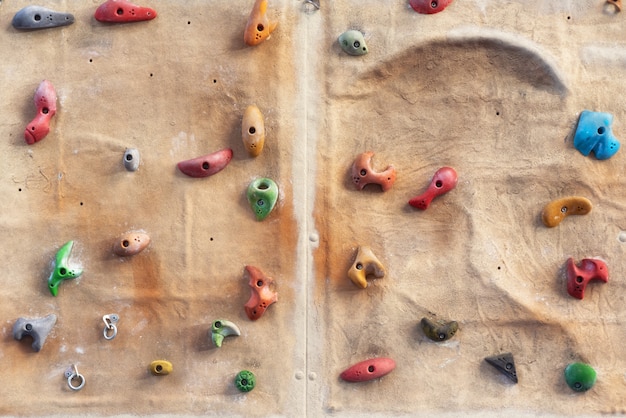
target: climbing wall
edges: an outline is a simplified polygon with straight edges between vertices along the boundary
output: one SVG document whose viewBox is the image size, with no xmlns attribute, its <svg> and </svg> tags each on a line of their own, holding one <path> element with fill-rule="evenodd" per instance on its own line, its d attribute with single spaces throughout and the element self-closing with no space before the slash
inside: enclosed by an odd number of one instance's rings
<svg viewBox="0 0 626 418">
<path fill-rule="evenodd" d="M 572 143 L 579 116 L 584 109 L 612 113 L 615 137 L 625 139 L 626 55 L 625 15 L 603 0 L 546 2 L 538 0 L 453 1 L 442 13 L 418 15 L 405 0 L 321 2 L 319 10 L 304 0 L 271 0 L 266 15 L 279 24 L 269 39 L 254 47 L 244 45 L 243 34 L 254 1 L 147 1 L 159 16 L 147 22 L 108 24 L 95 20 L 94 11 L 104 1 L 44 1 L 36 4 L 75 15 L 72 26 L 27 32 L 11 27 L 12 18 L 28 1 L 0 1 L 0 151 L 5 158 L 0 187 L 4 199 L 0 251 L 6 263 L 2 277 L 0 415 L 78 415 L 391 416 L 498 415 L 591 415 L 626 412 L 625 294 L 621 261 L 626 246 L 624 149 L 605 161 L 583 156 Z M 52 82 L 59 98 L 48 136 L 31 146 L 24 141 L 24 129 L 37 113 L 32 96 L 43 79 Z M 580 301 L 566 292 L 566 260 L 602 258 L 609 268 L 609 283 L 591 282 Z M 250 321 L 243 307 L 251 295 L 244 266 L 255 266 L 272 279 L 279 298 L 258 320 Z M 387 192 L 373 184 L 358 191 L 352 182 L 351 167 L 358 155 L 371 150 L 374 171 L 393 165 L 398 178 Z M 545 227 L 540 216 L 545 204 L 568 195 L 589 198 L 594 208 L 585 216 L 569 216 L 553 229 Z M 279 184 L 278 204 L 266 219 L 258 222 L 245 196 L 249 183 L 265 176 Z M 221 172 L 205 178 L 188 178 L 176 163 L 227 148 L 233 149 L 233 159 Z M 248 155 L 241 138 L 242 116 L 250 104 L 263 112 L 266 134 L 265 148 L 257 158 Z M 377 357 L 392 357 L 397 367 L 388 375 L 370 382 L 346 383 L 338 375 L 356 362 Z M 422 211 L 406 203 L 426 190 L 435 172 L 446 165 L 458 173 L 458 185 Z M 16 342 L 12 330 L 17 319 L 50 315 L 58 318 L 39 353 L 32 350 L 30 336 Z M 347 278 L 360 246 L 369 246 L 386 270 L 385 278 L 370 279 L 364 290 Z M 74 241 L 70 261 L 85 270 L 79 278 L 61 282 L 56 298 L 46 284 L 57 252 L 67 241 Z M 572 362 L 586 362 L 598 372 L 596 385 L 579 394 L 567 386 L 562 371 Z M 127 258 L 114 254 L 113 245 L 128 231 L 143 231 L 152 239 L 145 251 Z M 419 326 L 422 317 L 458 322 L 459 331 L 446 342 L 431 342 Z M 369 53 L 353 57 L 343 52 L 336 38 L 350 28 L 362 32 Z M 242 332 L 215 348 L 210 335 L 211 323 L 219 319 L 233 321 Z M 483 360 L 506 351 L 515 357 L 517 385 Z M 241 369 L 256 374 L 256 388 L 243 394 L 232 383 Z M 111 341 L 103 336 L 103 314 L 119 314 L 118 333 Z M 126 171 L 122 160 L 126 148 L 137 148 L 142 159 L 137 172 Z M 73 364 L 85 378 L 83 389 L 71 391 L 64 373 Z M 174 368 L 169 375 L 153 376 L 148 369 L 153 360 L 168 360 Z"/>
</svg>

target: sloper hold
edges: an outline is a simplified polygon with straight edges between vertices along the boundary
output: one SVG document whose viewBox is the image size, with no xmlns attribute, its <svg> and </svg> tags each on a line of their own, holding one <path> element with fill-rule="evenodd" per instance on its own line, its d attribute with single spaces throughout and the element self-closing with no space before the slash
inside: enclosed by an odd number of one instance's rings
<svg viewBox="0 0 626 418">
<path fill-rule="evenodd" d="M 592 388 L 596 384 L 597 373 L 590 365 L 580 362 L 576 362 L 568 365 L 564 371 L 564 375 L 567 385 L 573 390 L 577 392 L 584 392 Z"/>
<path fill-rule="evenodd" d="M 113 244 L 113 250 L 116 255 L 124 257 L 136 255 L 145 249 L 150 243 L 150 236 L 144 232 L 138 231 L 133 231 L 124 234 Z"/>
<path fill-rule="evenodd" d="M 430 339 L 436 342 L 442 342 L 452 338 L 458 330 L 458 322 L 454 321 L 446 321 L 439 319 L 433 321 L 425 317 L 423 317 L 420 323 L 422 329 L 425 335 Z"/>
<path fill-rule="evenodd" d="M 24 137 L 27 144 L 31 145 L 43 139 L 50 132 L 50 121 L 55 114 L 57 109 L 57 97 L 55 89 L 51 82 L 47 80 L 43 80 L 39 85 L 35 92 L 34 99 L 35 106 L 37 109 L 37 114 L 33 120 L 28 124 L 24 132 Z"/>
<path fill-rule="evenodd" d="M 137 5 L 126 0 L 108 0 L 97 8 L 94 16 L 96 20 L 101 22 L 116 23 L 121 23 L 143 21 L 151 20 L 157 17 L 157 13 L 154 9 Z"/>
<path fill-rule="evenodd" d="M 244 32 L 244 42 L 250 46 L 255 46 L 261 43 L 265 40 L 268 39 L 277 26 L 277 22 L 270 22 L 266 14 L 268 5 L 267 0 L 256 0 L 246 25 Z"/>
<path fill-rule="evenodd" d="M 579 299 L 583 299 L 585 290 L 588 283 L 592 280 L 598 280 L 607 283 L 609 279 L 608 276 L 608 267 L 604 261 L 597 259 L 583 259 L 579 265 L 576 265 L 573 258 L 569 258 L 567 262 L 567 290 L 570 295 Z"/>
<path fill-rule="evenodd" d="M 417 12 L 423 14 L 433 14 L 438 13 L 444 10 L 454 0 L 410 0 L 409 3 L 412 8 Z"/>
<path fill-rule="evenodd" d="M 514 383 L 518 383 L 518 378 L 516 373 L 516 369 L 512 353 L 502 353 L 502 354 L 491 356 L 484 359 L 486 362 L 494 367 L 507 377 L 513 381 Z"/>
<path fill-rule="evenodd" d="M 179 162 L 177 166 L 181 172 L 191 177 L 200 178 L 207 177 L 217 173 L 224 169 L 230 162 L 234 153 L 229 147 L 210 154 Z"/>
<path fill-rule="evenodd" d="M 592 210 L 592 204 L 587 198 L 576 196 L 571 196 L 552 201 L 545 206 L 542 212 L 542 220 L 545 226 L 550 227 L 555 227 L 561 223 L 563 219 L 571 215 L 586 215 Z"/>
<path fill-rule="evenodd" d="M 274 281 L 271 277 L 265 275 L 261 270 L 256 267 L 247 265 L 244 270 L 249 277 L 248 283 L 251 290 L 251 294 L 249 299 L 244 306 L 245 312 L 250 320 L 258 320 L 272 303 L 277 302 L 277 292 L 272 289 L 271 287 Z"/>
<path fill-rule="evenodd" d="M 58 27 L 70 25 L 74 23 L 74 16 L 69 13 L 55 11 L 41 6 L 31 5 L 22 9 L 15 14 L 12 21 L 12 26 L 17 29 L 24 30 L 34 30 Z"/>
<path fill-rule="evenodd" d="M 355 30 L 348 30 L 340 35 L 338 38 L 338 41 L 343 51 L 350 55 L 356 56 L 365 55 L 368 51 L 363 34 L 359 31 Z"/>
<path fill-rule="evenodd" d="M 612 133 L 612 127 L 613 115 L 609 113 L 584 110 L 580 115 L 574 137 L 574 145 L 576 149 L 587 157 L 593 150 L 595 157 L 599 160 L 608 159 L 618 152 L 620 146 L 619 142 Z"/>
<path fill-rule="evenodd" d="M 20 340 L 25 336 L 31 336 L 33 341 L 32 344 L 33 351 L 39 352 L 43 346 L 48 335 L 54 326 L 57 320 L 56 314 L 50 314 L 45 317 L 28 319 L 24 318 L 19 318 L 15 323 L 13 327 L 13 336 L 16 340 Z"/>
</svg>

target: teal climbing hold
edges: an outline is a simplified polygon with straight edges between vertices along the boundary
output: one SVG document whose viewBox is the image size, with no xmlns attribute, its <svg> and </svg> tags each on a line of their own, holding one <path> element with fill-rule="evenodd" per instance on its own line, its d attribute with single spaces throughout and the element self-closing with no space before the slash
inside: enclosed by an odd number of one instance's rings
<svg viewBox="0 0 626 418">
<path fill-rule="evenodd" d="M 600 160 L 608 159 L 618 152 L 621 143 L 613 135 L 611 126 L 613 119 L 613 115 L 609 113 L 584 110 L 580 115 L 574 138 L 574 145 L 576 149 L 586 156 L 587 156 L 593 151 L 596 158 Z"/>
</svg>

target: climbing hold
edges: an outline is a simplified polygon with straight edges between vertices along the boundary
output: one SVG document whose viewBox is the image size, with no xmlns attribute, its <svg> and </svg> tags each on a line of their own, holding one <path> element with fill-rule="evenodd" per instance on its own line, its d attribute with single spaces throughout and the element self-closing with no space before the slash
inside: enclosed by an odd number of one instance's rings
<svg viewBox="0 0 626 418">
<path fill-rule="evenodd" d="M 12 22 L 12 26 L 17 29 L 24 30 L 29 30 L 51 28 L 70 25 L 74 23 L 74 17 L 71 13 L 58 12 L 41 6 L 31 5 L 19 10 L 14 16 Z"/>
<path fill-rule="evenodd" d="M 450 167 L 442 167 L 435 173 L 427 190 L 422 194 L 409 200 L 409 205 L 423 210 L 427 209 L 434 198 L 444 194 L 455 188 L 458 180 L 456 171 Z"/>
<path fill-rule="evenodd" d="M 134 148 L 126 148 L 123 158 L 123 163 L 126 170 L 133 172 L 139 168 L 140 160 L 140 155 L 138 150 Z"/>
<path fill-rule="evenodd" d="M 319 10 L 320 8 L 320 0 L 305 0 L 305 3 L 313 5 L 315 8 Z"/>
<path fill-rule="evenodd" d="M 255 320 L 259 319 L 270 305 L 277 301 L 277 292 L 270 288 L 274 282 L 272 278 L 263 274 L 261 270 L 256 267 L 247 265 L 245 271 L 249 277 L 249 286 L 251 289 L 251 294 L 249 299 L 244 306 L 246 313 L 250 320 Z"/>
<path fill-rule="evenodd" d="M 257 222 L 265 219 L 274 208 L 278 199 L 278 186 L 274 181 L 268 178 L 259 178 L 252 181 L 248 187 L 247 192 L 247 199 L 251 207 L 255 214 Z"/>
<path fill-rule="evenodd" d="M 368 51 L 363 34 L 359 31 L 355 30 L 348 30 L 340 35 L 338 38 L 338 41 L 343 51 L 350 55 L 356 56 L 365 55 Z"/>
<path fill-rule="evenodd" d="M 371 160 L 374 154 L 375 153 L 367 151 L 361 154 L 354 161 L 352 168 L 352 180 L 357 190 L 362 190 L 366 185 L 372 183 L 381 185 L 383 191 L 389 190 L 393 185 L 396 179 L 396 170 L 391 164 L 382 172 L 374 172 L 371 165 Z"/>
<path fill-rule="evenodd" d="M 122 235 L 115 243 L 113 249 L 114 253 L 119 256 L 132 256 L 137 254 L 144 250 L 150 244 L 150 236 L 144 232 L 134 231 Z"/>
<path fill-rule="evenodd" d="M 410 6 L 417 12 L 423 14 L 433 14 L 438 13 L 444 10 L 453 0 L 409 0 Z"/>
<path fill-rule="evenodd" d="M 563 219 L 571 215 L 584 215 L 590 212 L 592 208 L 591 202 L 584 197 L 572 196 L 555 200 L 547 204 L 542 211 L 542 219 L 544 224 L 548 227 L 554 227 L 560 224 Z"/>
<path fill-rule="evenodd" d="M 622 9 L 622 0 L 607 0 L 607 3 L 612 4 L 615 6 L 617 12 L 620 12 Z"/>
<path fill-rule="evenodd" d="M 350 268 L 348 272 L 348 276 L 355 285 L 364 289 L 367 287 L 367 276 L 372 275 L 377 278 L 383 278 L 386 274 L 385 269 L 381 262 L 377 258 L 369 247 L 365 246 L 360 246 L 357 253 L 355 260 Z"/>
<path fill-rule="evenodd" d="M 256 0 L 246 25 L 244 32 L 244 42 L 250 46 L 256 46 L 268 38 L 277 26 L 277 22 L 270 22 L 266 14 L 267 8 L 267 0 Z"/>
<path fill-rule="evenodd" d="M 486 362 L 494 367 L 510 379 L 515 383 L 518 383 L 518 378 L 516 373 L 516 369 L 513 356 L 511 353 L 504 353 L 502 354 L 496 355 L 484 358 Z"/>
<path fill-rule="evenodd" d="M 609 113 L 584 110 L 580 115 L 574 137 L 574 145 L 577 150 L 587 157 L 592 150 L 596 158 L 600 160 L 608 159 L 618 152 L 620 145 L 619 141 L 613 135 L 611 126 L 613 119 L 613 115 Z"/>
<path fill-rule="evenodd" d="M 210 154 L 179 162 L 177 166 L 181 172 L 191 177 L 200 178 L 210 176 L 217 173 L 225 168 L 231 160 L 234 152 L 229 147 Z"/>
<path fill-rule="evenodd" d="M 156 11 L 148 7 L 142 7 L 125 0 L 108 0 L 97 8 L 95 15 L 95 19 L 101 22 L 116 23 L 121 23 L 143 21 L 151 20 L 157 17 Z"/>
<path fill-rule="evenodd" d="M 37 115 L 27 126 L 24 132 L 24 136 L 27 144 L 31 145 L 43 139 L 49 133 L 50 127 L 50 120 L 55 115 L 57 108 L 56 102 L 57 98 L 56 92 L 51 82 L 43 80 L 39 85 L 35 93 L 34 98 L 35 105 L 37 109 Z"/>
<path fill-rule="evenodd" d="M 69 260 L 70 254 L 73 247 L 74 241 L 67 241 L 58 251 L 55 258 L 53 269 L 48 279 L 48 286 L 50 291 L 53 296 L 57 296 L 58 292 L 58 287 L 61 281 L 77 278 L 82 274 L 83 270 L 82 267 L 70 265 Z"/>
<path fill-rule="evenodd" d="M 567 290 L 570 295 L 579 299 L 583 299 L 586 286 L 592 280 L 599 280 L 605 283 L 608 283 L 608 267 L 604 261 L 597 259 L 583 259 L 579 265 L 576 265 L 573 258 L 569 258 L 567 262 Z"/>
<path fill-rule="evenodd" d="M 173 366 L 169 361 L 165 360 L 156 360 L 150 363 L 149 369 L 152 374 L 156 376 L 163 375 L 167 375 L 173 371 Z"/>
<path fill-rule="evenodd" d="M 596 381 L 596 372 L 590 365 L 579 362 L 568 364 L 565 369 L 564 374 L 567 385 L 573 390 L 579 392 L 583 392 L 592 388 Z"/>
<path fill-rule="evenodd" d="M 389 373 L 396 368 L 396 363 L 392 358 L 377 357 L 379 358 L 374 358 L 363 361 L 356 364 L 343 371 L 340 375 L 341 379 L 350 382 L 363 382 L 379 378 Z"/>
<path fill-rule="evenodd" d="M 249 105 L 245 111 L 242 122 L 242 138 L 244 145 L 250 156 L 255 157 L 261 154 L 264 146 L 265 136 L 265 130 L 263 116 L 258 107 L 254 105 Z"/>
<path fill-rule="evenodd" d="M 213 342 L 216 347 L 221 347 L 223 341 L 226 336 L 232 336 L 230 335 L 238 336 L 240 335 L 240 331 L 236 324 L 230 321 L 220 319 L 213 322 L 211 329 L 211 337 Z"/>
<path fill-rule="evenodd" d="M 256 381 L 255 375 L 251 372 L 246 370 L 242 370 L 236 375 L 235 380 L 235 387 L 242 392 L 248 392 L 254 389 Z"/>
<path fill-rule="evenodd" d="M 454 336 L 458 329 L 458 323 L 454 321 L 435 320 L 433 321 L 425 317 L 421 321 L 421 327 L 425 335 L 430 339 L 437 342 L 442 342 L 447 340 Z"/>
<path fill-rule="evenodd" d="M 19 318 L 15 323 L 13 327 L 13 337 L 17 340 L 21 340 L 25 336 L 32 336 L 32 347 L 34 351 L 39 352 L 43 346 L 48 335 L 54 326 L 57 320 L 56 315 L 51 314 L 44 317 L 28 319 L 24 318 Z"/>
</svg>

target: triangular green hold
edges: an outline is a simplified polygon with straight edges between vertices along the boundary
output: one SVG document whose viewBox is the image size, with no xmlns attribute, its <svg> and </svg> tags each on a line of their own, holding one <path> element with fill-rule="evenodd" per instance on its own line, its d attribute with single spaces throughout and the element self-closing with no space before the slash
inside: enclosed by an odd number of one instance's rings
<svg viewBox="0 0 626 418">
<path fill-rule="evenodd" d="M 518 381 L 513 355 L 510 353 L 503 353 L 498 355 L 487 357 L 486 356 L 485 361 L 497 369 L 502 373 L 512 380 L 514 383 L 518 383 Z"/>
</svg>

